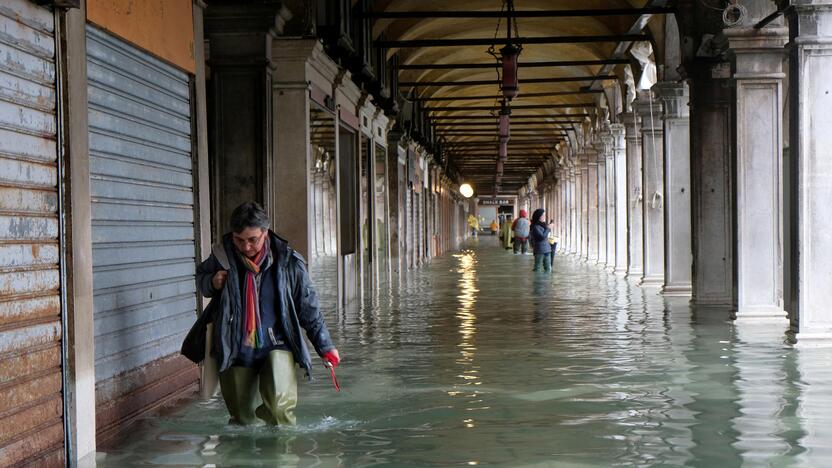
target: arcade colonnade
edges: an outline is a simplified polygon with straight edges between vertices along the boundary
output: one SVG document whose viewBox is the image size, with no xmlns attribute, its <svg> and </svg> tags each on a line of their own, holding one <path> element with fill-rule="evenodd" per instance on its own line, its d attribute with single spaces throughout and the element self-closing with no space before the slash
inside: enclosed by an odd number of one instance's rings
<svg viewBox="0 0 832 468">
<path fill-rule="evenodd" d="M 693 306 L 729 313 L 741 327 L 766 322 L 781 324 L 795 346 L 829 346 L 832 342 L 832 311 L 828 308 L 832 238 L 828 234 L 832 178 L 826 155 L 832 122 L 822 107 L 830 103 L 828 84 L 830 59 L 828 39 L 832 31 L 832 6 L 824 2 L 792 1 L 784 17 L 758 27 L 763 15 L 749 17 L 743 25 L 724 30 L 730 62 L 711 58 L 697 62 L 701 68 L 684 78 L 658 82 L 636 93 L 633 102 L 624 102 L 622 112 L 584 125 L 518 193 L 527 205 L 545 207 L 560 239 L 558 252 L 608 270 L 667 296 L 689 297 Z M 750 12 L 772 12 L 770 2 L 762 1 Z"/>
</svg>

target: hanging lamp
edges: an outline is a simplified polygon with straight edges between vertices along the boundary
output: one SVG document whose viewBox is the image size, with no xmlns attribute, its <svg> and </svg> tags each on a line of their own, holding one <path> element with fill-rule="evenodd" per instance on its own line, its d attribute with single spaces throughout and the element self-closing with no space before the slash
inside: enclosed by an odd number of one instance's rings
<svg viewBox="0 0 832 468">
<path fill-rule="evenodd" d="M 500 143 L 507 143 L 510 138 L 510 108 L 504 99 L 501 104 L 501 108 L 499 114 L 499 139 Z"/>
<path fill-rule="evenodd" d="M 500 49 L 500 59 L 502 68 L 501 89 L 503 96 L 510 101 L 518 95 L 519 90 L 518 67 L 519 57 L 522 47 L 519 43 L 512 40 L 512 30 L 517 30 L 516 19 L 513 14 L 514 10 L 513 0 L 506 0 L 507 24 L 507 30 L 506 45 Z"/>
</svg>

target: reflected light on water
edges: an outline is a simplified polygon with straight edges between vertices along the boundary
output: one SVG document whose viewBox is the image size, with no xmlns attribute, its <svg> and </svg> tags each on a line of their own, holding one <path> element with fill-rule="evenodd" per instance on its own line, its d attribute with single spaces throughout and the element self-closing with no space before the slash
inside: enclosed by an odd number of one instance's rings
<svg viewBox="0 0 832 468">
<path fill-rule="evenodd" d="M 479 291 L 477 287 L 477 263 L 476 254 L 472 251 L 468 250 L 454 256 L 458 263 L 457 271 L 460 275 L 458 282 L 459 290 L 458 298 L 459 304 L 456 315 L 459 321 L 459 329 L 460 341 L 457 346 L 460 350 L 460 357 L 456 362 L 464 367 L 463 372 L 456 376 L 463 381 L 460 385 L 468 385 L 480 383 L 477 369 L 473 362 L 476 351 L 474 339 L 477 331 L 475 308 Z M 452 392 L 448 395 L 455 396 L 458 392 Z"/>
</svg>

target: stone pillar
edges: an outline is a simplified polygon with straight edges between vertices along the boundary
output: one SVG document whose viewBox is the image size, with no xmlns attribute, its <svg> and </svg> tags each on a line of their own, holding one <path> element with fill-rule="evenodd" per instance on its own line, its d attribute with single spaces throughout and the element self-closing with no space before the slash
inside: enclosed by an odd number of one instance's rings
<svg viewBox="0 0 832 468">
<path fill-rule="evenodd" d="M 571 215 L 570 204 L 570 191 L 569 193 L 570 178 L 568 169 L 564 168 L 561 173 L 562 179 L 561 178 L 562 183 L 561 187 L 562 193 L 562 204 L 563 208 L 562 212 L 561 239 L 559 246 L 559 248 L 562 252 L 566 252 L 570 241 L 570 219 Z"/>
<path fill-rule="evenodd" d="M 569 176 L 570 180 L 569 189 L 570 211 L 570 239 L 569 252 L 574 255 L 579 255 L 580 232 L 579 213 L 580 210 L 579 187 L 580 174 L 576 166 L 571 166 L 569 170 Z"/>
<path fill-rule="evenodd" d="M 832 130 L 832 95 L 829 90 L 832 79 L 832 2 L 825 0 L 792 0 L 793 11 L 789 15 L 790 37 L 790 118 L 790 154 L 792 185 L 797 194 L 791 198 L 793 223 L 792 238 L 797 248 L 793 249 L 791 284 L 792 300 L 790 305 L 791 319 L 790 340 L 800 347 L 819 346 L 832 346 L 832 268 L 832 236 L 829 231 L 832 217 Z"/>
<path fill-rule="evenodd" d="M 594 151 L 587 149 L 585 154 L 587 170 L 586 187 L 586 218 L 585 225 L 587 230 L 586 233 L 587 247 L 585 259 L 592 263 L 597 262 L 598 258 L 599 228 L 598 223 L 598 168 L 597 155 Z"/>
<path fill-rule="evenodd" d="M 738 28 L 725 30 L 736 63 L 735 72 L 737 133 L 736 137 L 737 257 L 738 300 L 736 318 L 769 318 L 785 320 L 783 289 L 783 111 L 783 82 L 785 75 L 782 65 L 788 29 L 783 27 L 757 29 L 751 28 Z"/>
<path fill-rule="evenodd" d="M 690 296 L 692 291 L 691 177 L 690 164 L 690 130 L 688 88 L 686 84 L 665 82 L 657 85 L 659 96 L 663 104 L 664 118 L 665 188 L 665 280 L 662 293 L 669 296 Z"/>
<path fill-rule="evenodd" d="M 606 170 L 606 231 L 606 269 L 611 272 L 614 271 L 616 260 L 616 202 L 615 195 L 616 185 L 615 164 L 613 148 L 613 135 L 608 132 L 601 136 L 604 144 L 606 162 L 605 166 Z"/>
<path fill-rule="evenodd" d="M 212 172 L 211 187 L 213 238 L 218 240 L 228 230 L 231 212 L 242 202 L 253 200 L 262 203 L 271 216 L 275 215 L 271 191 L 273 171 L 272 130 L 273 123 L 272 82 L 275 69 L 272 54 L 274 37 L 281 32 L 288 12 L 278 4 L 242 5 L 230 4 L 212 5 L 204 11 L 205 38 L 210 44 L 208 59 L 211 77 L 207 93 L 210 103 L 209 138 Z M 305 253 L 307 241 L 302 245 Z M 305 114 L 303 122 L 309 119 Z"/>
<path fill-rule="evenodd" d="M 588 226 L 587 222 L 588 216 L 588 185 L 587 181 L 588 167 L 586 158 L 581 154 L 579 161 L 580 176 L 576 180 L 576 195 L 579 199 L 579 208 L 577 211 L 579 240 L 578 249 L 578 256 L 585 261 L 588 257 Z"/>
<path fill-rule="evenodd" d="M 627 272 L 627 277 L 631 279 L 640 280 L 643 274 L 643 193 L 642 184 L 643 180 L 640 125 L 640 116 L 635 112 L 629 112 L 620 115 L 620 119 L 623 123 L 624 128 L 627 172 L 627 243 L 628 247 Z"/>
<path fill-rule="evenodd" d="M 664 190 L 663 116 L 660 104 L 651 99 L 650 93 L 645 93 L 635 107 L 641 117 L 643 182 L 644 200 L 643 206 L 644 226 L 644 270 L 640 284 L 650 286 L 662 286 L 664 282 L 664 233 L 665 229 L 664 214 L 665 197 Z"/>
<path fill-rule="evenodd" d="M 271 211 L 274 229 L 287 239 L 296 251 L 309 258 L 314 214 L 312 169 L 313 163 L 310 148 L 310 113 L 309 90 L 310 84 L 324 90 L 332 90 L 332 84 L 338 72 L 338 67 L 324 52 L 321 44 L 314 40 L 279 39 L 274 41 L 271 58 L 275 64 L 272 110 L 274 115 L 273 138 L 281 143 L 274 147 L 273 171 L 279 175 L 279 183 L 275 182 L 268 187 L 275 205 Z"/>
<path fill-rule="evenodd" d="M 625 128 L 623 124 L 611 124 L 611 132 L 613 147 L 614 173 L 615 241 L 615 249 L 614 272 L 619 275 L 626 274 L 628 255 L 627 247 L 628 223 L 629 219 L 627 205 L 627 164 L 625 138 Z"/>
<path fill-rule="evenodd" d="M 693 279 L 692 303 L 699 305 L 718 307 L 730 307 L 734 300 L 733 239 L 732 137 L 733 121 L 733 91 L 728 76 L 718 72 L 725 64 L 699 60 L 692 69 L 691 100 L 691 145 L 692 181 Z"/>
<path fill-rule="evenodd" d="M 597 237 L 597 263 L 603 266 L 606 266 L 607 256 L 607 204 L 606 155 L 603 143 L 600 139 L 594 146 L 596 150 L 597 172 L 597 230 L 598 228 Z"/>
</svg>

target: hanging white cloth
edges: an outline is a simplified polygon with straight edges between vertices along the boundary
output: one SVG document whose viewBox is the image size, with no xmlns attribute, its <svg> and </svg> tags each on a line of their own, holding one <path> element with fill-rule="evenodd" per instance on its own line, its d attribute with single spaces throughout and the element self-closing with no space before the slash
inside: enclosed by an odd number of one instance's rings
<svg viewBox="0 0 832 468">
<path fill-rule="evenodd" d="M 642 69 L 642 73 L 638 82 L 637 89 L 642 90 L 650 90 L 657 81 L 657 70 L 654 61 L 651 57 L 653 53 L 652 46 L 648 41 L 641 41 L 633 44 L 630 50 L 630 54 L 638 61 Z"/>
</svg>

